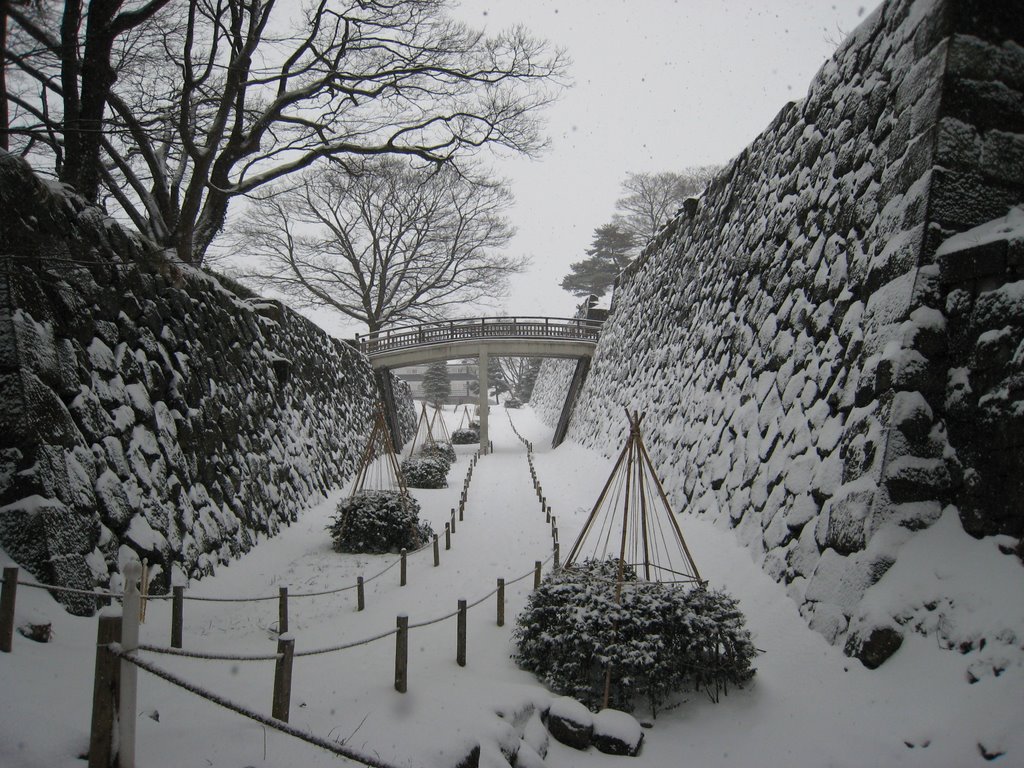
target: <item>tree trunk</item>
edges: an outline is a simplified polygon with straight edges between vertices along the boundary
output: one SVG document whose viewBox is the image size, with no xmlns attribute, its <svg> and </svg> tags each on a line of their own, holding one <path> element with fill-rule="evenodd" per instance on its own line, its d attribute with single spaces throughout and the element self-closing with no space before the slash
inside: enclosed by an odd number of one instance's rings
<svg viewBox="0 0 1024 768">
<path fill-rule="evenodd" d="M 77 52 L 78 34 L 81 23 L 81 7 L 76 0 L 67 0 L 62 28 L 62 86 L 64 90 L 64 124 L 65 160 L 59 174 L 61 180 L 71 185 L 90 202 L 97 201 L 101 182 L 100 161 L 103 121 L 109 92 L 116 78 L 110 60 L 115 34 L 111 24 L 123 0 L 92 0 L 89 4 L 83 59 L 79 61 Z"/>
<path fill-rule="evenodd" d="M 0 150 L 9 151 L 10 147 L 9 136 L 9 113 L 7 97 L 6 60 L 4 53 L 7 43 L 7 16 L 8 0 L 0 0 Z"/>
</svg>

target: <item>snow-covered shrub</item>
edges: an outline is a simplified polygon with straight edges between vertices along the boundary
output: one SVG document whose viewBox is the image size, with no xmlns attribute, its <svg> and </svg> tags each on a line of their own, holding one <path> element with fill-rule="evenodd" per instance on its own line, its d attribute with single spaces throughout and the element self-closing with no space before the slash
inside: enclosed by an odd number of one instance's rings
<svg viewBox="0 0 1024 768">
<path fill-rule="evenodd" d="M 369 490 L 359 492 L 341 501 L 336 514 L 327 528 L 332 537 L 334 551 L 354 553 L 376 553 L 395 552 L 403 548 L 410 550 L 416 549 L 425 544 L 434 533 L 428 522 L 419 520 L 419 505 L 412 497 L 397 491 Z"/>
<path fill-rule="evenodd" d="M 617 560 L 589 560 L 551 574 L 531 596 L 513 634 L 518 648 L 514 657 L 520 666 L 533 672 L 555 692 L 573 697 L 596 709 L 602 704 L 607 668 L 611 668 L 610 706 L 630 712 L 641 697 L 647 699 L 653 713 L 674 692 L 703 689 L 715 701 L 730 686 L 741 686 L 753 677 L 752 662 L 757 652 L 735 600 L 722 592 L 667 584 L 637 581 L 635 572 L 627 566 L 619 603 L 616 599 Z"/>
<path fill-rule="evenodd" d="M 450 464 L 455 462 L 456 456 L 454 449 L 451 445 L 436 443 L 434 445 L 425 447 L 419 452 L 419 456 L 436 457 L 444 459 Z"/>
<path fill-rule="evenodd" d="M 522 407 L 522 401 L 517 398 L 513 397 L 508 397 L 504 402 L 504 407 L 507 409 L 518 409 Z"/>
<path fill-rule="evenodd" d="M 474 444 L 479 442 L 479 431 L 475 429 L 464 428 L 456 430 L 451 434 L 452 444 Z"/>
<path fill-rule="evenodd" d="M 420 453 L 413 457 L 404 460 L 400 466 L 408 487 L 434 489 L 447 487 L 447 475 L 451 465 L 444 457 L 424 455 Z"/>
</svg>

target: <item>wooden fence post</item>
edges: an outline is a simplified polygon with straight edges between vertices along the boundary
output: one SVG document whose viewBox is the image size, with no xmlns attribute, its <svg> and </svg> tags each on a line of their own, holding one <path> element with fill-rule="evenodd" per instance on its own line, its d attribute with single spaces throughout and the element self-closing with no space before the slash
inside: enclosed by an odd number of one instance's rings
<svg viewBox="0 0 1024 768">
<path fill-rule="evenodd" d="M 137 680 L 138 670 L 130 661 L 122 659 L 120 663 L 119 706 L 118 729 L 120 741 L 119 754 L 119 768 L 134 768 L 135 760 L 135 736 L 137 716 Z M 134 560 L 125 567 L 125 579 L 121 633 L 121 647 L 124 652 L 134 651 L 138 647 L 139 633 L 140 601 L 139 582 L 141 575 L 141 564 Z"/>
<path fill-rule="evenodd" d="M 172 615 L 171 638 L 171 646 L 174 648 L 182 648 L 183 640 L 183 586 L 174 586 L 172 589 Z"/>
<path fill-rule="evenodd" d="M 505 620 L 505 578 L 497 578 L 497 626 L 501 627 L 504 626 Z"/>
<path fill-rule="evenodd" d="M 19 569 L 15 567 L 4 567 L 3 572 L 3 581 L 0 590 L 0 652 L 11 653 L 13 646 L 13 635 L 15 619 L 16 592 Z"/>
<path fill-rule="evenodd" d="M 451 532 L 450 525 L 447 521 L 445 524 L 445 550 L 450 550 L 451 546 L 451 538 L 450 534 Z"/>
<path fill-rule="evenodd" d="M 455 508 L 452 508 L 451 511 L 450 521 L 450 525 L 451 533 L 455 534 L 456 530 L 456 519 Z"/>
<path fill-rule="evenodd" d="M 109 645 L 121 641 L 122 616 L 120 608 L 107 608 L 100 612 L 98 624 L 88 764 L 89 768 L 110 768 L 113 748 L 114 721 L 116 717 L 116 704 L 120 678 L 118 659 L 109 651 Z"/>
<path fill-rule="evenodd" d="M 357 611 L 363 611 L 365 607 L 364 592 L 364 580 L 362 576 L 358 576 L 357 579 Z"/>
<path fill-rule="evenodd" d="M 275 670 L 272 706 L 272 717 L 283 722 L 289 722 L 292 671 L 294 652 L 294 638 L 289 635 L 284 635 L 278 637 L 277 651 L 279 655 L 275 664 Z"/>
<path fill-rule="evenodd" d="M 279 587 L 279 623 L 278 634 L 281 635 L 287 634 L 289 630 L 288 623 L 288 587 Z"/>
<path fill-rule="evenodd" d="M 461 598 L 458 602 L 457 631 L 457 664 L 462 667 L 466 666 L 466 659 L 467 601 Z"/>
<path fill-rule="evenodd" d="M 464 517 L 465 500 L 463 498 L 459 505 L 459 513 L 458 517 L 459 521 L 463 521 Z"/>
<path fill-rule="evenodd" d="M 397 692 L 407 693 L 408 655 L 408 616 L 400 613 L 397 618 L 396 650 L 395 663 L 395 680 L 394 685 Z"/>
<path fill-rule="evenodd" d="M 534 576 L 534 590 L 538 589 L 540 585 L 541 581 L 541 577 L 542 561 L 535 561 Z"/>
<path fill-rule="evenodd" d="M 434 567 L 438 567 L 440 563 L 439 546 L 438 535 L 434 533 L 432 538 L 433 550 L 433 561 Z"/>
<path fill-rule="evenodd" d="M 554 570 L 558 570 L 560 567 L 560 549 L 559 544 L 556 540 L 553 546 L 554 559 L 553 563 L 554 565 Z"/>
<path fill-rule="evenodd" d="M 550 506 L 546 506 L 545 508 L 546 516 L 546 522 L 549 523 L 551 522 L 551 510 Z"/>
<path fill-rule="evenodd" d="M 407 583 L 407 551 L 405 547 L 400 550 L 400 586 L 404 587 Z"/>
</svg>

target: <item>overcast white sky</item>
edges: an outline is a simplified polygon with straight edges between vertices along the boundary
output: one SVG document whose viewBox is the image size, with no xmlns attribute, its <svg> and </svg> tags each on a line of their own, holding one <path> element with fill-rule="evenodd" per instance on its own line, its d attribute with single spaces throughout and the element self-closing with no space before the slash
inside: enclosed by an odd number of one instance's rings
<svg viewBox="0 0 1024 768">
<path fill-rule="evenodd" d="M 879 4 L 874 0 L 508 0 L 463 0 L 455 10 L 457 18 L 492 32 L 518 23 L 565 49 L 573 61 L 570 74 L 574 84 L 547 113 L 551 149 L 538 159 L 506 158 L 493 162 L 498 173 L 510 179 L 517 202 L 509 215 L 518 230 L 509 250 L 532 257 L 531 269 L 514 280 L 506 314 L 570 316 L 578 300 L 557 286 L 572 262 L 584 258 L 595 228 L 609 222 L 626 172 L 678 171 L 689 166 L 725 163 L 744 149 L 788 101 L 802 99 L 815 73 L 834 50 L 836 42 L 852 30 Z M 316 319 L 338 334 L 351 335 L 361 330 L 320 316 Z"/>
</svg>

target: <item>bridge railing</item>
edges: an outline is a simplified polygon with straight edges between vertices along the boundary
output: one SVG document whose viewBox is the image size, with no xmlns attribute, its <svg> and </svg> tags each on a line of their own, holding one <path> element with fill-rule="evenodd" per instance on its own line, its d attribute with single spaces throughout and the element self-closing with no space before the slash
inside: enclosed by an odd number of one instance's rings
<svg viewBox="0 0 1024 768">
<path fill-rule="evenodd" d="M 380 332 L 375 336 L 357 335 L 356 339 L 361 351 L 368 355 L 406 348 L 474 339 L 513 339 L 529 338 L 547 340 L 568 340 L 597 341 L 603 321 L 568 318 L 530 317 L 481 317 L 477 318 L 442 321 L 395 327 Z"/>
</svg>

